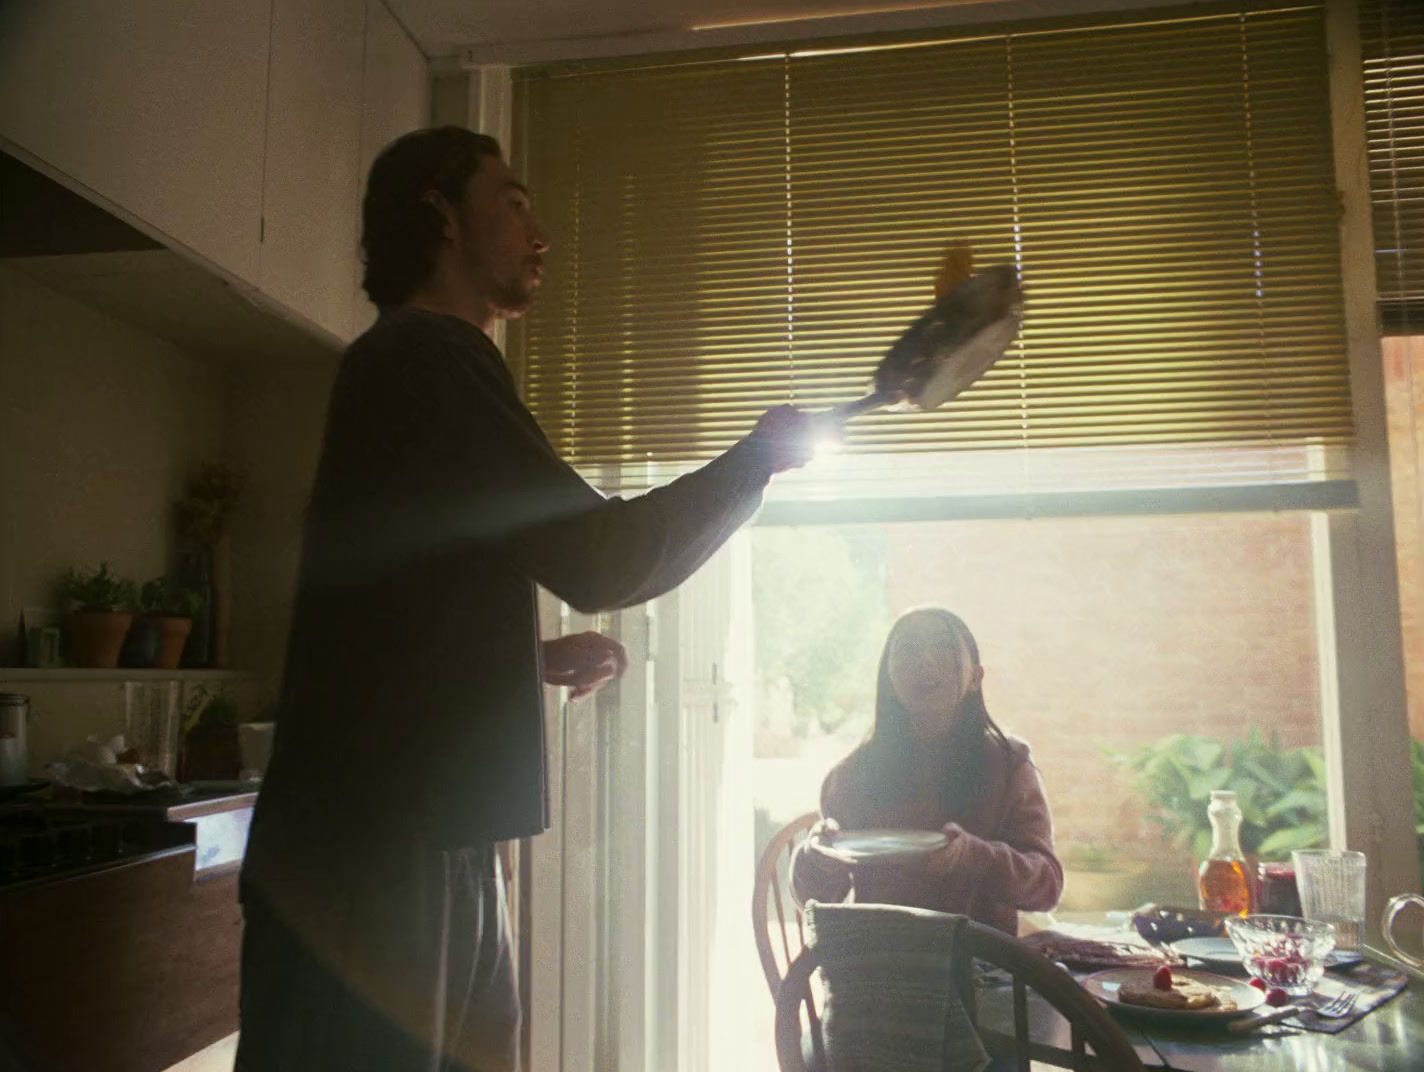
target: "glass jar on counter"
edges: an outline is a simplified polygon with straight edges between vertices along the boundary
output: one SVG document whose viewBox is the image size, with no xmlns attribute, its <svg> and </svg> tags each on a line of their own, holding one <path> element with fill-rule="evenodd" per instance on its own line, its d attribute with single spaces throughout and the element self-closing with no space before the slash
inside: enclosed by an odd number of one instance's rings
<svg viewBox="0 0 1424 1072">
<path fill-rule="evenodd" d="M 1302 910 L 1294 866 L 1287 862 L 1263 862 L 1258 865 L 1258 880 L 1259 902 L 1257 908 L 1260 913 L 1300 917 Z"/>
</svg>

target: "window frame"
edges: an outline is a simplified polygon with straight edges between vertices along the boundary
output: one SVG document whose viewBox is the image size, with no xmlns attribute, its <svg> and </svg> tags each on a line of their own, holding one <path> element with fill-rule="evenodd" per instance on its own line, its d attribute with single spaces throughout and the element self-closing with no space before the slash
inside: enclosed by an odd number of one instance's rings
<svg viewBox="0 0 1424 1072">
<path fill-rule="evenodd" d="M 1068 497 L 1040 496 L 1031 500 L 1035 513 L 1174 512 L 1219 509 L 1319 509 L 1317 592 L 1335 641 L 1322 668 L 1322 731 L 1328 769 L 1332 845 L 1363 850 L 1370 860 L 1366 935 L 1377 940 L 1379 914 L 1388 895 L 1420 889 L 1413 809 L 1400 806 L 1413 795 L 1386 423 L 1363 103 L 1363 82 L 1357 0 L 1327 0 L 1327 36 L 1334 167 L 1341 202 L 1340 241 L 1355 442 L 1355 480 L 1286 494 L 1280 488 L 1180 489 L 1169 492 L 1100 493 L 1075 507 Z M 642 995 L 625 1010 L 631 1021 L 618 1027 L 600 1021 L 586 1000 L 599 974 L 593 932 L 570 927 L 569 904 L 594 891 L 565 853 L 570 840 L 593 831 L 571 825 L 559 763 L 551 763 L 551 829 L 527 845 L 521 935 L 529 945 L 526 1008 L 530 1024 L 529 1067 L 564 1069 L 589 1067 L 600 1048 L 638 1024 L 639 1044 L 619 1053 L 625 1070 L 673 1067 L 677 1022 L 666 992 Z M 641 723 L 650 735 L 642 745 L 651 778 L 642 788 L 644 805 L 619 818 L 629 820 L 676 793 L 665 768 L 677 758 L 681 673 L 666 654 L 678 645 L 676 594 L 655 633 L 644 634 L 653 660 L 653 699 L 640 687 L 636 704 L 652 715 Z M 677 923 L 657 916 L 640 951 L 645 988 L 677 977 Z M 955 517 L 992 516 L 1009 507 L 1022 517 L 1025 497 L 1006 505 L 988 496 L 951 505 L 890 500 L 877 504 L 881 519 L 907 520 L 953 509 Z M 590 734 L 565 738 L 565 710 L 551 693 L 547 714 L 550 757 L 592 747 Z M 837 504 L 800 503 L 769 506 L 760 523 L 787 524 L 831 519 Z M 666 883 L 670 828 L 666 821 L 643 837 Z M 541 605 L 546 622 L 566 620 L 571 628 L 585 623 L 560 617 L 547 596 Z M 487 126 L 491 118 L 482 110 L 470 113 Z M 508 79 L 508 68 L 488 73 Z"/>
</svg>

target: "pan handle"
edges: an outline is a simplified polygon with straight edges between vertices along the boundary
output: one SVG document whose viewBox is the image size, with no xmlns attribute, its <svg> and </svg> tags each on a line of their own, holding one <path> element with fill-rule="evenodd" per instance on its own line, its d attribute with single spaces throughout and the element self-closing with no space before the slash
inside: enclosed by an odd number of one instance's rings
<svg viewBox="0 0 1424 1072">
<path fill-rule="evenodd" d="M 854 417 L 900 401 L 900 395 L 893 392 L 877 391 L 850 402 L 830 408 L 819 415 L 818 419 L 829 423 L 842 424 Z"/>
</svg>

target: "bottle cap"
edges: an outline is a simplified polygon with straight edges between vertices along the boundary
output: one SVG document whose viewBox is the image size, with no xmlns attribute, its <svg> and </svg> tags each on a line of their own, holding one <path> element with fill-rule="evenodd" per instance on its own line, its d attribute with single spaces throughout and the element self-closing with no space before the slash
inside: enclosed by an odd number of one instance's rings
<svg viewBox="0 0 1424 1072">
<path fill-rule="evenodd" d="M 1235 803 L 1237 795 L 1235 791 L 1231 790 L 1212 790 L 1210 794 L 1212 802 Z"/>
</svg>

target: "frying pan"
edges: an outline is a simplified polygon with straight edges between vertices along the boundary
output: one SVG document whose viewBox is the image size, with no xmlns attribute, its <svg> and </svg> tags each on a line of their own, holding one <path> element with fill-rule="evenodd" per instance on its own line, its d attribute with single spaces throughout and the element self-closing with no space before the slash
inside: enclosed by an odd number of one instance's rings
<svg viewBox="0 0 1424 1072">
<path fill-rule="evenodd" d="M 946 290 L 933 305 L 915 320 L 883 356 L 875 372 L 872 391 L 864 396 L 826 411 L 820 419 L 839 424 L 861 414 L 888 407 L 914 411 L 932 410 L 957 396 L 990 369 L 1017 337 L 1022 319 L 1022 294 L 1017 274 L 1012 265 L 999 265 L 974 275 Z"/>
</svg>

